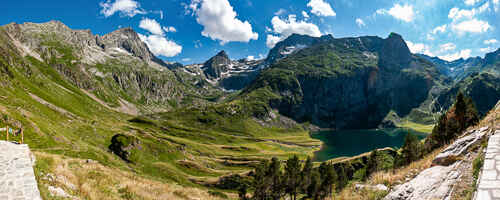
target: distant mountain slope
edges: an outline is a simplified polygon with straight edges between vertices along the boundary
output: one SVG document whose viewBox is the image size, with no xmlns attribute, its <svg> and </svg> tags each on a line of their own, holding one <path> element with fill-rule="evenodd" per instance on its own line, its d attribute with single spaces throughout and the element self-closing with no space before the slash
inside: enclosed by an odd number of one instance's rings
<svg viewBox="0 0 500 200">
<path fill-rule="evenodd" d="M 23 56 L 29 56 L 38 62 L 44 62 L 53 67 L 65 78 L 107 106 L 115 108 L 126 107 L 134 113 L 147 113 L 168 110 L 180 105 L 185 102 L 189 104 L 206 103 L 204 96 L 216 95 L 218 91 L 210 88 L 198 88 L 180 79 L 179 75 L 170 70 L 178 66 L 174 64 L 168 64 L 159 59 L 150 52 L 148 48 L 140 39 L 137 33 L 129 28 L 124 28 L 102 36 L 92 34 L 87 30 L 72 30 L 57 20 L 46 23 L 38 24 L 33 23 L 15 24 L 9 24 L 2 28 L 2 34 L 15 45 L 15 48 L 21 52 Z"/>
<path fill-rule="evenodd" d="M 398 116 L 407 116 L 415 109 L 421 107 L 431 96 L 437 96 L 443 88 L 443 78 L 433 64 L 419 57 L 412 55 L 402 37 L 393 33 L 387 38 L 369 37 L 334 39 L 324 40 L 308 48 L 304 48 L 278 62 L 262 72 L 252 84 L 244 90 L 240 98 L 249 101 L 254 98 L 267 101 L 271 108 L 277 109 L 280 113 L 300 122 L 310 122 L 321 127 L 341 129 L 350 128 L 373 128 L 378 126 L 391 111 L 395 111 Z M 421 112 L 429 117 L 432 115 L 426 106 Z"/>
<path fill-rule="evenodd" d="M 449 108 L 454 100 L 459 91 L 462 91 L 473 99 L 480 114 L 483 115 L 488 111 L 493 108 L 500 98 L 500 48 L 497 51 L 486 54 L 485 59 L 482 59 L 482 65 L 478 67 L 466 77 L 460 80 L 449 89 L 444 92 L 439 96 L 435 109 L 437 111 Z"/>
<path fill-rule="evenodd" d="M 463 79 L 472 73 L 480 71 L 485 64 L 485 60 L 479 57 L 473 57 L 466 59 L 461 58 L 457 60 L 449 62 L 441 59 L 437 57 L 431 57 L 426 55 L 420 54 L 416 54 L 421 57 L 422 57 L 435 64 L 439 71 L 443 74 L 449 77 L 453 80 L 459 81 Z"/>
</svg>

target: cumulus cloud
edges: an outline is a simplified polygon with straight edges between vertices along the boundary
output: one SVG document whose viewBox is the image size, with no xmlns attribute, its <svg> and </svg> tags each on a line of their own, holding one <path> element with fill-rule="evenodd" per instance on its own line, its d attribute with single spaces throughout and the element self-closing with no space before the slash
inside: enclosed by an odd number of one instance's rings
<svg viewBox="0 0 500 200">
<path fill-rule="evenodd" d="M 452 30 L 460 34 L 467 33 L 483 33 L 491 29 L 492 29 L 492 27 L 488 22 L 476 19 L 470 19 L 472 20 L 468 20 L 464 21 L 454 24 L 451 25 Z"/>
<path fill-rule="evenodd" d="M 306 5 L 309 7 L 311 7 L 311 13 L 318 16 L 336 16 L 336 14 L 334 10 L 332 9 L 331 5 L 323 0 L 310 0 L 310 2 Z"/>
<path fill-rule="evenodd" d="M 281 15 L 286 13 L 286 10 L 282 8 L 279 9 L 279 10 L 274 13 L 274 15 Z"/>
<path fill-rule="evenodd" d="M 415 16 L 415 12 L 413 8 L 413 6 L 407 4 L 405 5 L 395 4 L 393 7 L 388 10 L 384 9 L 380 9 L 375 12 L 378 14 L 387 15 L 387 14 L 392 16 L 397 19 L 406 22 L 410 22 L 414 20 Z"/>
<path fill-rule="evenodd" d="M 258 39 L 258 33 L 252 31 L 252 25 L 247 21 L 242 21 L 236 18 L 237 14 L 230 4 L 228 0 L 193 0 L 189 7 L 197 17 L 196 19 L 198 23 L 204 27 L 202 34 L 203 36 L 211 38 L 213 40 L 220 40 L 221 44 L 224 44 L 228 42 L 247 42 Z"/>
<path fill-rule="evenodd" d="M 422 43 L 414 43 L 410 41 L 405 41 L 408 47 L 412 53 L 417 53 L 424 54 L 430 56 L 434 56 L 434 55 L 430 50 L 429 46 L 426 45 Z"/>
<path fill-rule="evenodd" d="M 479 2 L 481 0 L 466 0 L 463 2 L 467 5 L 472 6 Z"/>
<path fill-rule="evenodd" d="M 437 56 L 441 59 L 448 61 L 453 61 L 462 58 L 466 59 L 470 57 L 471 55 L 471 50 L 469 49 L 465 49 L 458 52 L 457 52 L 453 54 L 449 54 L 442 56 Z"/>
<path fill-rule="evenodd" d="M 490 44 L 494 44 L 498 43 L 498 40 L 494 39 L 489 39 L 491 40 L 486 40 L 485 39 L 484 44 L 489 45 Z"/>
<path fill-rule="evenodd" d="M 163 30 L 166 32 L 177 32 L 177 29 L 176 28 L 172 26 L 167 26 L 169 27 L 163 27 Z"/>
<path fill-rule="evenodd" d="M 156 20 L 152 19 L 145 18 L 140 21 L 139 26 L 141 28 L 148 31 L 150 34 L 147 35 L 139 34 L 140 39 L 146 44 L 153 54 L 157 56 L 173 57 L 181 53 L 183 47 L 176 43 L 166 38 L 165 34 L 164 30 L 169 30 L 169 27 L 162 27 Z"/>
<path fill-rule="evenodd" d="M 447 26 L 445 23 L 444 25 L 440 26 L 437 27 L 432 30 L 432 34 L 435 34 L 442 33 L 446 32 Z"/>
<path fill-rule="evenodd" d="M 139 27 L 148 31 L 152 33 L 153 34 L 158 35 L 162 35 L 164 34 L 163 30 L 161 26 L 156 20 L 152 19 L 145 18 L 140 21 Z"/>
<path fill-rule="evenodd" d="M 308 13 L 306 11 L 302 11 L 302 14 L 304 18 L 309 18 L 310 17 Z"/>
<path fill-rule="evenodd" d="M 453 43 L 448 43 L 440 45 L 440 48 L 442 52 L 454 50 L 456 49 L 456 45 Z"/>
<path fill-rule="evenodd" d="M 486 53 L 494 51 L 494 48 L 490 47 L 485 47 L 487 48 L 480 48 L 480 50 L 481 52 Z"/>
<path fill-rule="evenodd" d="M 141 8 L 139 3 L 133 0 L 116 0 L 112 3 L 111 0 L 109 0 L 105 2 L 101 2 L 100 5 L 102 7 L 101 14 L 102 14 L 106 17 L 112 16 L 113 15 L 118 12 L 121 16 L 133 17 L 138 14 L 144 14 L 148 13 Z"/>
<path fill-rule="evenodd" d="M 315 24 L 304 21 L 297 21 L 295 15 L 289 15 L 287 19 L 281 19 L 277 16 L 273 17 L 271 22 L 272 26 L 272 32 L 275 34 L 268 34 L 267 36 L 266 45 L 270 48 L 274 47 L 276 43 L 285 39 L 294 33 L 316 37 L 320 37 L 321 33 L 319 29 Z"/>
<path fill-rule="evenodd" d="M 359 18 L 358 17 L 355 21 L 359 28 L 360 26 L 360 28 L 366 26 L 365 22 L 361 19 Z"/>
</svg>

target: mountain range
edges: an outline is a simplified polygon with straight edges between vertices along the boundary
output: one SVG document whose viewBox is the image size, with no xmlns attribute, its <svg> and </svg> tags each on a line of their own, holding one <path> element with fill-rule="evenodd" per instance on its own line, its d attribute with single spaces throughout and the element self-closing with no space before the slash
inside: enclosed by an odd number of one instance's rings
<svg viewBox="0 0 500 200">
<path fill-rule="evenodd" d="M 23 128 L 25 132 L 25 140 L 35 152 L 39 163 L 35 170 L 38 177 L 45 177 L 61 167 L 72 173 L 71 177 L 86 179 L 98 173 L 58 164 L 60 160 L 80 159 L 95 160 L 104 169 L 125 174 L 133 173 L 148 181 L 182 185 L 180 189 L 172 190 L 172 196 L 182 196 L 183 187 L 196 188 L 217 185 L 213 178 L 233 173 L 244 173 L 258 161 L 274 156 L 281 158 L 296 154 L 303 158 L 319 149 L 320 141 L 310 138 L 309 131 L 320 129 L 355 129 L 385 127 L 408 126 L 409 122 L 417 124 L 434 124 L 438 116 L 450 108 L 459 91 L 472 98 L 481 115 L 485 115 L 500 100 L 500 49 L 484 56 L 448 62 L 435 57 L 411 53 L 403 37 L 393 32 L 386 38 L 374 36 L 335 38 L 331 35 L 316 37 L 294 34 L 277 44 L 263 60 L 233 59 L 223 50 L 203 63 L 188 65 L 166 62 L 156 57 L 133 29 L 123 28 L 102 36 L 92 34 L 90 30 L 73 30 L 57 20 L 45 23 L 13 23 L 0 27 L 0 125 Z M 127 189 L 92 182 L 94 190 L 79 195 L 125 195 Z M 40 181 L 42 196 L 48 195 L 48 188 L 53 182 L 44 179 Z M 101 175 L 111 181 L 117 181 L 117 177 Z M 202 188 L 200 194 L 208 195 L 207 188 Z M 216 187 L 218 192 L 231 188 Z M 67 183 L 64 187 L 76 193 Z"/>
</svg>

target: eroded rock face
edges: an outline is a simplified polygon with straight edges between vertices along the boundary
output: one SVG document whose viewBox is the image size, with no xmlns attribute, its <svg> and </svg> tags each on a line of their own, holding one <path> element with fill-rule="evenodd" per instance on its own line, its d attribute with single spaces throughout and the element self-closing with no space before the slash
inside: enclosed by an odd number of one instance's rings
<svg viewBox="0 0 500 200">
<path fill-rule="evenodd" d="M 460 179 L 460 173 L 456 169 L 460 162 L 454 164 L 449 166 L 435 166 L 427 169 L 423 171 L 416 177 L 410 181 L 401 185 L 396 186 L 383 200 L 423 200 L 446 199 L 451 193 L 452 187 L 455 182 Z"/>
<path fill-rule="evenodd" d="M 457 140 L 436 156 L 432 162 L 432 165 L 441 165 L 446 166 L 451 164 L 456 161 L 457 158 L 467 153 L 470 148 L 477 144 L 481 142 L 483 138 L 487 135 L 487 131 L 488 127 L 483 127 L 482 129 L 476 130 L 465 136 Z"/>
</svg>

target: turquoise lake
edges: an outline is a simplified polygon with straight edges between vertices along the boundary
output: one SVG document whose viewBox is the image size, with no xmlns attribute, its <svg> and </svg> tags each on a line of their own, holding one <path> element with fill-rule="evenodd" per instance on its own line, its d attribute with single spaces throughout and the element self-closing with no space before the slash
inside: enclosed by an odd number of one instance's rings
<svg viewBox="0 0 500 200">
<path fill-rule="evenodd" d="M 426 134 L 409 129 L 399 128 L 395 128 L 391 129 L 381 129 L 359 130 L 329 131 L 320 131 L 312 134 L 313 138 L 321 140 L 323 143 L 321 150 L 315 152 L 314 159 L 316 161 L 324 161 L 339 157 L 347 157 L 354 156 L 377 149 L 387 147 L 393 147 L 398 148 L 402 146 L 406 135 L 410 132 L 417 135 L 421 139 L 425 138 Z"/>
</svg>

